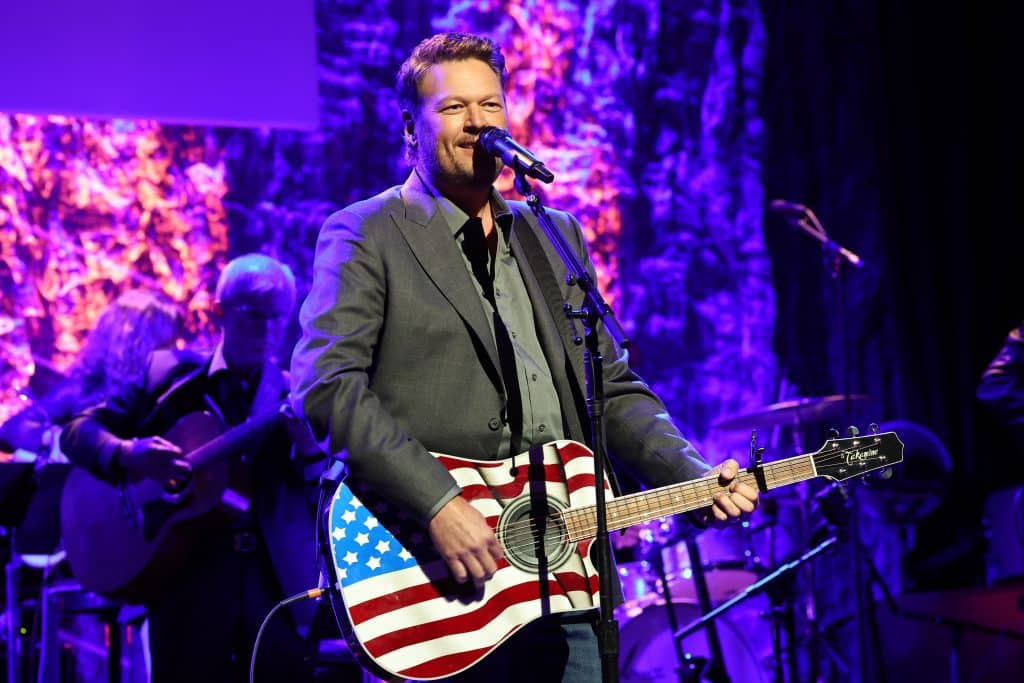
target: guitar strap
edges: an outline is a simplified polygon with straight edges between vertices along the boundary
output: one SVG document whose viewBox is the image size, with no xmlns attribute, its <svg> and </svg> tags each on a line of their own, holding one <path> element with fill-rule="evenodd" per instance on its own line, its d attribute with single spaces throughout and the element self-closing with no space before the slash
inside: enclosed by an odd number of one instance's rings
<svg viewBox="0 0 1024 683">
<path fill-rule="evenodd" d="M 582 370 L 584 360 L 582 346 L 574 343 L 573 338 L 574 334 L 563 309 L 565 301 L 554 272 L 533 227 L 518 208 L 512 208 L 516 216 L 518 227 L 515 231 L 524 255 L 540 287 L 546 305 L 555 324 L 559 331 L 567 362 L 567 375 L 571 378 L 575 373 L 575 368 Z M 616 497 L 621 495 L 621 487 L 615 470 L 611 465 L 605 448 L 601 450 L 605 452 L 605 469 Z M 580 435 L 593 449 L 588 416 L 584 412 L 578 416 L 584 433 Z M 573 401 L 571 406 L 583 405 L 585 400 L 578 389 L 576 383 L 570 382 Z"/>
<path fill-rule="evenodd" d="M 581 347 L 573 343 L 573 334 L 563 308 L 565 301 L 550 263 L 530 223 L 516 211 L 522 229 L 516 231 L 525 256 L 537 280 L 550 313 L 559 331 L 563 346 L 571 362 L 577 360 L 582 363 L 582 352 L 576 353 Z"/>
</svg>

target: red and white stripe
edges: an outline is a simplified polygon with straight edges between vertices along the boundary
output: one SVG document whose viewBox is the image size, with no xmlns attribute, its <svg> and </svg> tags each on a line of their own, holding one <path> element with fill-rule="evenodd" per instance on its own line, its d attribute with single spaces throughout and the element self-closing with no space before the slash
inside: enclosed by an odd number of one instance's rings
<svg viewBox="0 0 1024 683">
<path fill-rule="evenodd" d="M 474 664 L 526 624 L 546 614 L 591 609 L 595 606 L 599 579 L 588 557 L 575 556 L 543 580 L 504 561 L 480 594 L 464 598 L 465 590 L 451 579 L 444 561 L 439 560 L 360 581 L 342 590 L 342 597 L 354 634 L 367 655 L 381 668 L 404 678 L 427 680 L 450 676 Z M 507 502 L 527 492 L 528 480 L 527 454 L 517 457 L 518 471 L 513 478 L 509 461 L 473 461 L 442 455 L 437 455 L 463 489 L 463 495 L 494 525 Z M 591 452 L 578 443 L 562 441 L 544 447 L 545 487 L 547 494 L 573 506 L 593 504 L 593 467 Z M 589 542 L 580 543 L 582 553 L 589 549 Z"/>
</svg>

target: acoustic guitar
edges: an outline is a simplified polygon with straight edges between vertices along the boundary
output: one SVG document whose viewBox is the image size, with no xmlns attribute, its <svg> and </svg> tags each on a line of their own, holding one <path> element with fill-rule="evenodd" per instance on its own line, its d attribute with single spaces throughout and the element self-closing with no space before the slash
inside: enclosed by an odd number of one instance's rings
<svg viewBox="0 0 1024 683">
<path fill-rule="evenodd" d="M 229 460 L 254 444 L 259 437 L 282 420 L 288 409 L 285 401 L 273 409 L 226 431 L 220 419 L 208 412 L 197 412 L 184 416 L 163 436 L 181 448 L 192 468 L 191 478 L 184 486 L 174 487 L 147 479 L 115 485 L 101 480 L 79 467 L 74 467 L 65 484 L 61 502 L 61 528 L 71 569 L 83 587 L 98 594 L 131 602 L 143 602 L 157 593 L 167 580 L 181 568 L 198 534 L 212 523 L 228 523 L 247 507 L 247 500 L 229 487 Z"/>
<path fill-rule="evenodd" d="M 474 666 L 524 625 L 547 614 L 594 609 L 599 603 L 599 578 L 589 555 L 596 528 L 593 454 L 585 445 L 571 441 L 556 441 L 517 456 L 518 467 L 512 469 L 508 460 L 484 461 L 434 454 L 456 479 L 464 496 L 492 525 L 505 555 L 493 577 L 480 588 L 455 582 L 422 527 L 380 497 L 344 483 L 338 487 L 326 517 L 330 554 L 326 563 L 335 591 L 331 592 L 335 614 L 352 649 L 365 667 L 384 679 L 428 680 L 450 676 Z M 736 479 L 765 491 L 817 477 L 844 480 L 902 461 L 903 444 L 893 431 L 828 441 L 819 451 L 740 470 Z M 650 520 L 707 507 L 723 489 L 714 475 L 612 499 L 606 482 L 608 530 L 618 530 Z"/>
</svg>

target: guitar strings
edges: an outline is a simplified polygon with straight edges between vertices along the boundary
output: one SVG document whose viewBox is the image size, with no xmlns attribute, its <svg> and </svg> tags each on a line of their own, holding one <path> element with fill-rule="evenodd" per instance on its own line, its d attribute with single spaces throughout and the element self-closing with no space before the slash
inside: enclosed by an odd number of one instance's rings
<svg viewBox="0 0 1024 683">
<path fill-rule="evenodd" d="M 504 535 L 506 545 L 515 548 L 534 546 L 537 529 L 532 518 L 530 520 L 512 523 L 508 526 L 509 532 Z M 699 490 L 701 480 L 680 483 L 698 489 L 688 492 L 683 501 L 685 507 L 692 506 L 691 510 L 700 507 L 711 498 L 710 491 L 720 488 L 712 479 L 704 483 L 704 494 Z M 572 535 L 572 531 L 568 527 L 568 515 L 588 518 L 595 506 L 591 505 L 557 513 L 553 516 L 563 521 L 562 527 Z M 623 526 L 630 526 L 634 523 L 650 517 L 642 513 L 647 511 L 636 510 L 636 514 L 620 514 L 617 519 L 624 522 Z M 610 506 L 625 508 L 619 512 L 628 512 L 629 496 L 608 501 Z M 865 448 L 865 446 L 848 448 L 829 455 L 828 460 L 844 457 L 843 453 L 847 454 Z M 767 464 L 790 469 L 801 466 L 797 457 L 795 462 L 779 461 Z M 674 486 L 673 490 L 655 494 L 654 498 L 669 498 L 676 494 L 673 502 L 680 502 Z M 585 532 L 593 528 L 595 524 L 583 524 L 580 530 Z M 529 543 L 522 546 L 514 545 L 526 539 Z M 743 472 L 743 479 L 749 479 L 749 473 Z M 811 478 L 805 476 L 795 480 Z M 587 537 L 585 533 L 580 540 Z"/>
<path fill-rule="evenodd" d="M 532 520 L 521 522 L 516 522 L 509 525 L 510 532 L 504 535 L 506 547 L 515 549 L 535 546 L 536 529 Z M 825 455 L 819 455 L 818 463 L 827 466 L 852 454 L 875 447 L 876 443 L 872 443 L 840 449 Z M 699 491 L 691 492 L 683 502 L 692 509 L 700 507 L 711 498 L 710 492 L 720 486 L 709 481 L 705 485 L 705 495 L 701 496 Z M 558 518 L 563 522 L 561 526 L 572 536 L 572 530 L 568 529 L 567 515 L 588 518 L 595 506 L 591 505 L 557 513 L 553 516 Z M 765 464 L 775 466 L 780 469 L 793 469 L 807 464 L 811 456 L 799 457 Z M 650 518 L 646 511 L 637 510 L 640 514 L 621 514 L 616 520 L 625 522 L 623 528 Z M 787 482 L 785 476 L 774 476 L 773 488 L 808 479 L 813 477 L 800 475 Z M 592 537 L 596 524 L 577 524 L 582 534 L 578 540 Z M 608 501 L 613 506 L 617 505 L 628 508 L 628 497 Z M 663 498 L 671 496 L 675 491 L 667 491 L 654 498 Z M 745 479 L 750 479 L 750 473 L 741 472 Z M 692 484 L 702 480 L 693 480 L 682 484 Z M 517 545 L 524 539 L 529 542 L 525 544 Z M 678 496 L 672 502 L 679 503 Z M 580 519 L 581 523 L 587 519 Z M 564 533 L 561 540 L 565 540 Z"/>
<path fill-rule="evenodd" d="M 529 519 L 510 523 L 506 528 L 508 532 L 502 535 L 502 543 L 505 548 L 514 551 L 525 550 L 535 548 L 538 530 L 533 517 Z M 878 443 L 872 442 L 840 449 L 819 456 L 814 462 L 817 470 L 819 465 L 825 467 L 842 461 L 851 455 L 878 447 Z M 571 515 L 589 518 L 596 505 L 589 505 L 573 509 L 557 512 L 550 516 L 561 530 L 560 541 L 565 542 L 571 540 L 572 534 L 569 529 L 567 518 Z M 803 456 L 798 456 L 794 458 L 765 463 L 766 466 L 775 466 L 782 469 L 801 467 Z M 707 499 L 708 495 L 701 496 L 699 490 L 690 493 L 684 503 L 694 503 L 693 509 L 700 507 L 699 503 Z M 776 477 L 775 488 L 812 478 L 813 477 L 801 477 L 788 481 L 781 481 L 785 477 Z M 593 537 L 589 532 L 592 527 L 596 530 L 596 524 L 579 524 L 579 531 L 585 533 L 579 540 Z M 607 504 L 614 506 L 616 502 L 629 504 L 628 497 L 609 500 Z M 699 488 L 701 479 L 679 483 Z M 642 514 L 636 517 L 636 521 L 624 524 L 623 528 L 630 526 L 648 517 Z M 709 480 L 704 487 L 709 491 L 721 487 Z M 742 470 L 739 474 L 748 479 L 752 474 Z M 633 517 L 628 514 L 618 519 L 629 520 Z M 806 456 L 813 460 L 815 453 Z M 671 495 L 668 491 L 663 496 Z M 655 493 L 655 498 L 662 497 Z"/>
<path fill-rule="evenodd" d="M 596 524 L 592 519 L 595 506 L 591 505 L 556 513 L 552 515 L 561 530 L 560 541 L 581 541 L 592 537 L 596 532 Z M 681 499 L 676 491 L 668 491 L 655 495 L 653 499 L 671 503 L 673 509 L 668 509 L 663 516 L 693 510 L 713 502 L 712 492 L 721 487 L 712 481 L 707 481 L 701 492 L 699 484 L 695 490 L 686 491 Z M 508 531 L 503 536 L 503 545 L 512 550 L 534 548 L 537 543 L 538 528 L 532 519 L 512 523 L 506 527 Z M 607 502 L 613 507 L 620 507 L 614 512 L 618 528 L 625 528 L 652 518 L 649 509 L 628 510 L 630 501 L 620 498 Z M 772 489 L 812 478 L 802 475 L 787 477 L 784 472 L 775 472 Z M 866 447 L 854 447 L 840 451 L 818 461 L 826 466 Z M 781 460 L 782 469 L 801 468 L 799 463 L 786 463 Z M 750 475 L 744 472 L 744 479 L 750 479 Z M 679 509 L 680 502 L 684 508 Z"/>
</svg>

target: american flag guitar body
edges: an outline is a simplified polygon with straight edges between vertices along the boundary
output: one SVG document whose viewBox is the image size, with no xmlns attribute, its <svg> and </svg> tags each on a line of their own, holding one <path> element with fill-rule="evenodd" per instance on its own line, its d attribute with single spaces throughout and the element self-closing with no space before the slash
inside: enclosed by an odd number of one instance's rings
<svg viewBox="0 0 1024 683">
<path fill-rule="evenodd" d="M 337 591 L 333 596 L 335 613 L 352 648 L 366 668 L 385 679 L 429 680 L 450 676 L 474 665 L 520 628 L 545 614 L 594 609 L 598 604 L 599 580 L 588 553 L 596 530 L 593 454 L 584 444 L 558 440 L 516 457 L 514 471 L 511 460 L 481 461 L 436 454 L 462 488 L 462 495 L 491 522 L 506 557 L 482 589 L 453 581 L 424 528 L 371 494 L 341 483 L 325 515 L 330 553 L 326 563 Z M 819 476 L 845 479 L 901 461 L 903 445 L 893 432 L 829 441 L 820 451 L 740 471 L 738 478 L 766 490 Z M 647 520 L 706 507 L 722 488 L 713 476 L 612 499 L 606 482 L 608 530 L 623 529 Z"/>
</svg>

